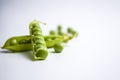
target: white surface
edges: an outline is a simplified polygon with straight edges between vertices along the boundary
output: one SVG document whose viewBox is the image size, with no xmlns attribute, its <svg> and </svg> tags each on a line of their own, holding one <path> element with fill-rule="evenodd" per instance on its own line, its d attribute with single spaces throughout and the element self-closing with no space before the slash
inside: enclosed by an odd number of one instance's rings
<svg viewBox="0 0 120 80">
<path fill-rule="evenodd" d="M 62 53 L 60 54 L 56 54 L 49 52 L 49 55 L 47 59 L 43 61 L 37 61 L 33 62 L 30 58 L 30 52 L 20 53 L 16 54 L 8 53 L 4 53 L 4 50 L 0 49 L 0 80 L 120 80 L 120 0 L 1 0 L 0 3 L 0 46 L 2 46 L 6 40 L 12 36 L 29 34 L 29 30 L 28 26 L 30 21 L 37 19 L 47 23 L 46 27 L 42 27 L 45 35 L 49 30 L 54 29 L 55 29 L 58 24 L 63 24 L 65 30 L 68 26 L 71 26 L 79 32 L 79 37 L 69 42 Z"/>
</svg>

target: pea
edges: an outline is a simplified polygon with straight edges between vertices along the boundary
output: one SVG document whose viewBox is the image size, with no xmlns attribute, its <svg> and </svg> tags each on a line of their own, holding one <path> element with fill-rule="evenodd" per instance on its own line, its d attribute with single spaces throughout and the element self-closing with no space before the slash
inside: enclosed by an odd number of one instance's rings
<svg viewBox="0 0 120 80">
<path fill-rule="evenodd" d="M 39 24 L 33 23 L 32 26 L 32 28 L 39 28 Z"/>
<path fill-rule="evenodd" d="M 34 32 L 33 33 L 34 36 L 42 35 L 40 31 L 36 31 Z"/>
<path fill-rule="evenodd" d="M 34 42 L 37 40 L 43 40 L 45 39 L 39 36 L 32 36 Z"/>
<path fill-rule="evenodd" d="M 38 44 L 37 43 L 36 48 L 42 48 L 43 46 L 43 49 L 45 45 L 46 46 L 45 44 L 41 43 L 42 44 Z"/>
<path fill-rule="evenodd" d="M 45 38 L 45 41 L 52 41 L 52 39 L 48 37 L 49 38 Z"/>
<path fill-rule="evenodd" d="M 67 30 L 69 34 L 70 33 L 74 30 L 73 29 L 69 27 Z"/>
<path fill-rule="evenodd" d="M 19 44 L 27 44 L 29 42 L 25 39 L 23 39 L 19 41 Z"/>
<path fill-rule="evenodd" d="M 62 30 L 62 26 L 60 25 L 59 24 L 57 28 L 58 34 L 59 35 L 63 35 L 64 34 Z"/>
<path fill-rule="evenodd" d="M 50 33 L 50 35 L 56 35 L 56 32 L 53 30 L 51 30 Z"/>
<path fill-rule="evenodd" d="M 45 45 L 43 44 L 37 44 L 39 45 L 34 45 L 34 51 L 37 51 L 37 49 L 42 48 L 44 48 Z"/>
<path fill-rule="evenodd" d="M 58 25 L 58 31 L 62 31 L 62 26 L 60 25 Z"/>
<path fill-rule="evenodd" d="M 12 46 L 17 44 L 17 40 L 13 38 L 12 40 L 11 38 L 10 45 L 12 45 Z"/>
<path fill-rule="evenodd" d="M 47 50 L 41 48 L 39 49 L 38 49 L 36 53 L 35 58 L 36 59 L 44 60 L 48 54 Z"/>
<path fill-rule="evenodd" d="M 35 44 L 45 44 L 45 42 L 40 42 L 40 40 L 35 40 Z"/>
<path fill-rule="evenodd" d="M 59 43 L 60 44 L 56 44 L 54 47 L 54 51 L 57 53 L 63 52 L 61 51 L 64 49 L 63 45 Z"/>
<path fill-rule="evenodd" d="M 38 30 L 43 31 L 38 27 L 33 27 L 32 31 L 34 31 Z"/>
<path fill-rule="evenodd" d="M 42 32 L 38 27 L 37 28 L 33 28 L 32 33 L 33 33 L 37 31 L 41 31 Z"/>
<path fill-rule="evenodd" d="M 78 35 L 78 34 L 75 30 L 70 27 L 67 29 L 67 32 L 71 34 L 72 36 L 73 37 L 77 37 Z"/>
</svg>

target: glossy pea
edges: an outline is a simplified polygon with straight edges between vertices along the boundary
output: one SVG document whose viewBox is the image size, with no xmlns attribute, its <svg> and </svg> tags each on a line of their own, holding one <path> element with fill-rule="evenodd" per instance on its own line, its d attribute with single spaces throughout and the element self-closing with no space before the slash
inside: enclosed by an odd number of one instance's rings
<svg viewBox="0 0 120 80">
<path fill-rule="evenodd" d="M 42 42 L 39 40 L 42 40 L 43 42 L 44 38 L 42 38 L 39 36 L 34 36 L 32 37 L 33 39 L 32 38 L 33 42 L 37 43 L 35 42 Z"/>
<path fill-rule="evenodd" d="M 39 41 L 43 39 L 38 39 L 40 40 L 36 40 L 35 43 L 36 44 L 47 44 L 45 42 L 41 42 Z"/>
<path fill-rule="evenodd" d="M 37 55 L 33 58 L 38 59 L 38 57 L 42 60 L 43 60 L 47 57 L 45 56 L 48 56 L 48 51 L 46 49 L 41 48 L 37 49 L 36 54 Z M 39 54 L 40 53 L 42 54 Z"/>
<path fill-rule="evenodd" d="M 60 25 L 58 25 L 58 31 L 62 31 L 62 26 Z"/>
<path fill-rule="evenodd" d="M 19 41 L 19 44 L 27 44 L 29 42 L 27 41 L 29 40 L 23 39 Z"/>
<path fill-rule="evenodd" d="M 45 41 L 52 41 L 52 39 L 48 37 L 49 38 L 45 38 Z"/>
<path fill-rule="evenodd" d="M 14 38 L 10 40 L 10 44 L 11 46 L 16 45 L 17 45 L 17 40 Z"/>
<path fill-rule="evenodd" d="M 58 34 L 59 35 L 63 35 L 64 34 L 62 30 L 62 26 L 60 25 L 59 24 L 57 28 Z"/>
<path fill-rule="evenodd" d="M 34 31 L 33 34 L 34 36 L 38 36 L 43 34 L 39 31 Z"/>
<path fill-rule="evenodd" d="M 67 30 L 67 32 L 71 34 L 73 39 L 74 36 L 75 37 L 79 36 L 78 35 L 78 34 L 73 28 L 69 27 Z"/>
<path fill-rule="evenodd" d="M 54 47 L 54 51 L 57 53 L 63 52 L 61 51 L 65 48 L 64 47 L 60 42 L 58 45 L 57 43 Z"/>
<path fill-rule="evenodd" d="M 52 29 L 49 33 L 51 34 L 49 35 L 56 35 L 56 32 L 53 30 Z"/>
</svg>

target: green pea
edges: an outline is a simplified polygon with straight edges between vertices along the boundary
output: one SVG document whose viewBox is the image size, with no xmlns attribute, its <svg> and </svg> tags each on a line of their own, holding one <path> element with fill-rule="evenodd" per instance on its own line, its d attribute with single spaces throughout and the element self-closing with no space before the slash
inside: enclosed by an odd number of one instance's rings
<svg viewBox="0 0 120 80">
<path fill-rule="evenodd" d="M 75 30 L 70 27 L 67 29 L 68 34 L 69 33 L 72 34 L 72 38 L 75 37 L 79 36 L 78 35 L 78 34 Z"/>
<path fill-rule="evenodd" d="M 58 25 L 58 31 L 62 31 L 62 26 L 60 25 Z"/>
<path fill-rule="evenodd" d="M 23 39 L 19 41 L 19 44 L 27 44 L 29 42 L 25 39 Z"/>
<path fill-rule="evenodd" d="M 62 26 L 60 25 L 59 24 L 57 28 L 58 34 L 59 35 L 63 35 L 64 34 L 62 30 Z"/>
<path fill-rule="evenodd" d="M 42 48 L 46 47 L 45 46 L 44 44 L 36 44 L 38 45 L 34 45 L 34 51 L 37 51 L 37 49 Z"/>
<path fill-rule="evenodd" d="M 70 26 L 67 30 L 69 34 L 70 33 L 74 31 L 73 30 Z"/>
<path fill-rule="evenodd" d="M 42 31 L 36 31 L 34 32 L 33 33 L 34 36 L 42 35 L 41 32 Z"/>
<path fill-rule="evenodd" d="M 51 30 L 50 33 L 50 35 L 56 35 L 56 32 L 53 30 Z"/>
<path fill-rule="evenodd" d="M 42 32 L 39 28 L 33 28 L 32 33 L 32 34 L 37 31 L 41 31 Z"/>
<path fill-rule="evenodd" d="M 16 45 L 17 44 L 17 40 L 13 38 L 12 40 L 11 38 L 10 45 Z"/>
<path fill-rule="evenodd" d="M 33 30 L 31 31 L 36 31 L 37 30 L 42 31 L 39 27 L 35 27 L 31 29 Z"/>
<path fill-rule="evenodd" d="M 62 51 L 64 48 L 62 44 L 56 44 L 54 47 L 54 51 L 57 53 L 63 52 Z"/>
<path fill-rule="evenodd" d="M 52 39 L 48 37 L 49 38 L 45 38 L 45 41 L 52 41 Z"/>
<path fill-rule="evenodd" d="M 38 59 L 43 60 L 47 57 L 45 56 L 48 56 L 48 53 L 46 49 L 45 49 L 39 48 L 41 49 L 38 49 L 35 55 L 35 59 Z"/>
<path fill-rule="evenodd" d="M 32 26 L 32 28 L 39 28 L 39 24 L 33 23 Z"/>
<path fill-rule="evenodd" d="M 37 35 L 33 36 L 32 35 L 32 39 L 35 43 L 36 40 L 43 40 L 45 39 L 40 36 L 35 36 Z"/>
<path fill-rule="evenodd" d="M 35 44 L 45 44 L 45 42 L 41 42 L 40 40 L 35 40 Z M 43 40 L 43 39 L 42 38 L 42 40 Z"/>
</svg>

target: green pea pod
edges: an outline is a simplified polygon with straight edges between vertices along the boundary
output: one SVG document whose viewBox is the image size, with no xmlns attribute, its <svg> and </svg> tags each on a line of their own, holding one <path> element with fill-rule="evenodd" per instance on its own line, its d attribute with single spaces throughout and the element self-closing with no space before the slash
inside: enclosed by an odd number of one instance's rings
<svg viewBox="0 0 120 80">
<path fill-rule="evenodd" d="M 32 47 L 31 42 L 30 36 L 26 36 L 28 35 L 24 36 L 16 36 L 12 37 L 7 40 L 2 48 L 2 49 L 6 49 L 10 50 L 14 52 L 25 51 L 31 50 L 32 49 L 31 45 Z"/>
<path fill-rule="evenodd" d="M 11 50 L 11 51 L 15 52 L 19 52 L 32 50 L 32 48 L 31 39 L 29 35 L 26 35 L 22 36 L 16 36 L 12 37 L 7 40 L 2 48 L 5 49 Z M 44 37 L 46 44 L 47 48 L 51 48 L 55 46 L 53 45 L 63 42 L 63 37 L 62 36 L 54 35 L 50 35 L 48 36 L 44 36 Z"/>
<path fill-rule="evenodd" d="M 32 48 L 33 53 L 35 61 L 36 60 L 41 60 L 42 59 L 43 60 L 47 58 L 48 54 L 48 52 L 45 40 L 44 39 L 42 32 L 42 29 L 40 27 L 40 23 L 39 25 L 40 22 L 36 20 L 35 20 L 31 22 L 29 26 L 31 40 Z"/>
</svg>

